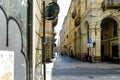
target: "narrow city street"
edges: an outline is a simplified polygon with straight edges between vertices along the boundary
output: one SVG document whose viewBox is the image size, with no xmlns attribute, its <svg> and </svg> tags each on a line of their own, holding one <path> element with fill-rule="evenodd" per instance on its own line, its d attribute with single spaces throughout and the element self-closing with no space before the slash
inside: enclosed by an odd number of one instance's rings
<svg viewBox="0 0 120 80">
<path fill-rule="evenodd" d="M 94 63 L 82 62 L 69 58 L 71 57 L 63 56 L 59 57 L 57 56 L 54 61 L 53 63 L 48 63 L 47 66 L 47 80 L 119 80 L 120 78 L 120 66 L 119 64 L 107 63 Z M 52 67 L 49 66 L 52 65 Z"/>
</svg>

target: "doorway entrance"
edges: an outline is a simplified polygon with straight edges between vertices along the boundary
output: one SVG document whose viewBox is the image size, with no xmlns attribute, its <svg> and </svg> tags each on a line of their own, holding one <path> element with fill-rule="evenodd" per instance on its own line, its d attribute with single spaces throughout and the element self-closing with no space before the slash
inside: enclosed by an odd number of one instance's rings
<svg viewBox="0 0 120 80">
<path fill-rule="evenodd" d="M 118 33 L 117 35 L 118 31 L 118 25 L 116 21 L 114 19 L 110 18 L 106 18 L 102 20 L 101 27 L 102 28 L 101 33 L 101 61 L 113 62 L 117 62 L 118 60 L 118 56 L 119 58 L 118 53 L 119 53 L 118 50 Z"/>
</svg>

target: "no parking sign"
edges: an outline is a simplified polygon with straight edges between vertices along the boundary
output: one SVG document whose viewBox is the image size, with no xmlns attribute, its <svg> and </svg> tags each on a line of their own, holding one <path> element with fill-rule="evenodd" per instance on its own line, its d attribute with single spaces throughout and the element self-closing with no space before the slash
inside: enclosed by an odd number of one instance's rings
<svg viewBox="0 0 120 80">
<path fill-rule="evenodd" d="M 90 38 L 88 38 L 87 42 L 87 46 L 88 48 L 92 47 L 91 42 L 92 44 L 92 39 Z"/>
</svg>

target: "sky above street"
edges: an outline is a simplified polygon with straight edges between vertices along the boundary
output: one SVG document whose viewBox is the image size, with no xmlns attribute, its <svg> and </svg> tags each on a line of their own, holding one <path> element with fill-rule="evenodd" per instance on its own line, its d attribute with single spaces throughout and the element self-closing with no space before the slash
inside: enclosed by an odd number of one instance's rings
<svg viewBox="0 0 120 80">
<path fill-rule="evenodd" d="M 71 2 L 71 0 L 58 0 L 57 2 L 60 8 L 60 11 L 58 17 L 58 22 L 56 27 L 55 28 L 55 32 L 56 30 L 57 34 L 55 38 L 58 39 L 59 38 L 59 31 L 61 30 L 65 16 L 66 16 Z M 57 44 L 58 42 L 58 41 L 57 39 Z"/>
</svg>

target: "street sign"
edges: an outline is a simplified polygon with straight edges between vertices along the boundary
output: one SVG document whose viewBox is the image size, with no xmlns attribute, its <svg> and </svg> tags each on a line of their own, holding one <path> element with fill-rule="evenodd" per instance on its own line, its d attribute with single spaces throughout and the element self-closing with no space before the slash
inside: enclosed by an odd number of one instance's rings
<svg viewBox="0 0 120 80">
<path fill-rule="evenodd" d="M 45 8 L 45 17 L 47 20 L 51 20 L 57 17 L 59 12 L 59 7 L 57 3 L 53 2 L 51 3 L 49 3 Z"/>
<path fill-rule="evenodd" d="M 92 44 L 87 44 L 87 47 L 90 48 L 92 47 Z"/>
<path fill-rule="evenodd" d="M 90 38 L 88 38 L 87 43 L 90 44 L 92 43 L 92 39 Z"/>
</svg>

